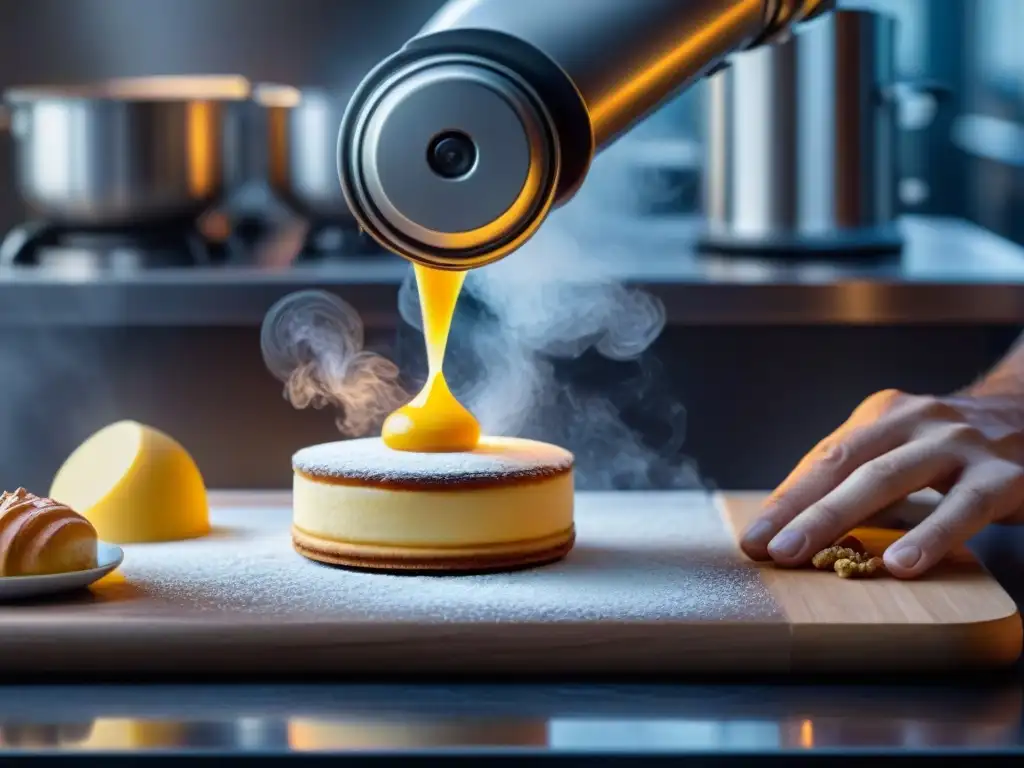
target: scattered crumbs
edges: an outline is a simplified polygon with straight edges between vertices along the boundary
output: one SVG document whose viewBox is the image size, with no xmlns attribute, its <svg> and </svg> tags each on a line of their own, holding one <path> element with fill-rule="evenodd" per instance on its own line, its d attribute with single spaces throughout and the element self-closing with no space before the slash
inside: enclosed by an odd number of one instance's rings
<svg viewBox="0 0 1024 768">
<path fill-rule="evenodd" d="M 208 538 L 184 542 L 126 546 L 124 576 L 152 599 L 203 611 L 240 612 L 294 619 L 331 616 L 339 620 L 365 621 L 504 622 L 710 620 L 777 617 L 779 611 L 757 574 L 737 553 L 709 499 L 695 492 L 692 501 L 677 508 L 642 503 L 618 510 L 580 500 L 577 511 L 578 544 L 564 561 L 546 567 L 512 573 L 465 576 L 393 576 L 340 570 L 308 561 L 290 548 L 290 509 L 227 509 L 214 512 L 217 530 Z"/>
<path fill-rule="evenodd" d="M 560 473 L 573 467 L 574 457 L 569 451 L 551 444 L 518 438 L 485 438 L 474 451 L 453 453 L 429 453 L 399 452 L 387 447 L 380 438 L 365 438 L 320 444 L 301 449 L 292 457 L 292 465 L 295 470 L 314 477 L 328 477 L 376 482 L 415 483 L 419 481 L 435 481 L 453 477 L 472 480 L 540 476 Z"/>
</svg>

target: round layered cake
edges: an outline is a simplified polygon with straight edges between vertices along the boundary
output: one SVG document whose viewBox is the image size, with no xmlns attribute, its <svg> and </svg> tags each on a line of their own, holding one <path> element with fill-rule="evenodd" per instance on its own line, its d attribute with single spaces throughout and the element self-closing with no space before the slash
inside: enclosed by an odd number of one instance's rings
<svg viewBox="0 0 1024 768">
<path fill-rule="evenodd" d="M 378 437 L 321 444 L 298 451 L 293 458 L 293 541 L 296 551 L 311 559 L 339 566 L 377 570 L 476 572 L 513 569 L 548 563 L 564 557 L 573 546 L 575 535 L 573 516 L 573 454 L 559 447 L 541 442 L 512 438 L 483 438 L 474 451 L 455 453 L 416 453 L 391 450 Z"/>
</svg>

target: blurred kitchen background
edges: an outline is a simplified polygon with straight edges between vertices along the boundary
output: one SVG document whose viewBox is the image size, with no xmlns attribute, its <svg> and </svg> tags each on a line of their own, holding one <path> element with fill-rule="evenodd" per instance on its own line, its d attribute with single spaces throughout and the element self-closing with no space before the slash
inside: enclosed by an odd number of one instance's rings
<svg viewBox="0 0 1024 768">
<path fill-rule="evenodd" d="M 0 0 L 0 88 L 29 84 L 79 82 L 105 78 L 162 74 L 239 74 L 255 81 L 330 88 L 347 94 L 371 66 L 408 39 L 441 4 L 441 0 L 391 0 L 373 5 L 339 0 L 81 0 L 71 4 L 65 0 Z M 898 70 L 905 77 L 933 76 L 956 90 L 956 109 L 929 126 L 929 137 L 912 137 L 905 197 L 921 210 L 967 217 L 1005 236 L 1024 242 L 1024 221 L 1016 215 L 1023 201 L 1019 131 L 1024 123 L 1024 51 L 1015 33 L 1024 26 L 1024 6 L 1014 0 L 846 0 L 841 7 L 881 9 L 899 18 Z M 637 129 L 636 136 L 699 140 L 701 132 L 701 90 L 693 88 Z M 0 192 L 0 227 L 10 227 L 23 216 L 9 183 Z M 0 156 L 0 178 L 9 179 L 10 158 Z M 957 118 L 971 121 L 957 130 Z"/>
<path fill-rule="evenodd" d="M 585 202 L 617 199 L 621 217 L 640 224 L 632 251 L 637 273 L 619 263 L 622 279 L 654 288 L 666 307 L 669 327 L 640 361 L 613 363 L 593 353 L 555 363 L 560 387 L 611 398 L 617 428 L 589 433 L 561 422 L 560 433 L 534 431 L 580 451 L 590 487 L 708 483 L 757 489 L 776 483 L 798 457 L 872 391 L 889 386 L 939 393 L 965 385 L 1002 354 L 1024 321 L 1024 50 L 1024 3 L 1019 0 L 874 0 L 840 5 L 886 11 L 900 20 L 896 66 L 902 79 L 942 82 L 950 97 L 912 99 L 900 109 L 898 185 L 901 211 L 915 217 L 903 255 L 872 262 L 821 259 L 778 267 L 760 259 L 698 259 L 693 252 L 692 219 L 698 216 L 707 88 L 695 86 L 641 125 L 602 158 L 581 195 Z M 405 265 L 387 254 L 342 254 L 311 266 L 251 273 L 241 268 L 157 278 L 120 272 L 50 273 L 33 262 L 0 272 L 0 349 L 6 381 L 0 377 L 1 483 L 44 488 L 62 457 L 90 432 L 118 418 L 134 418 L 168 430 L 194 452 L 211 486 L 283 486 L 289 482 L 288 455 L 299 446 L 336 435 L 330 412 L 293 410 L 260 359 L 259 324 L 269 305 L 296 288 L 326 287 L 353 303 L 367 324 L 368 342 L 411 370 L 421 365 L 418 336 L 395 311 Z M 167 74 L 238 74 L 252 81 L 322 89 L 343 99 L 369 68 L 408 39 L 439 5 L 438 0 L 0 0 L 0 88 Z M 7 232 L 32 218 L 15 186 L 15 141 L 0 130 L 0 231 Z M 637 190 L 629 199 L 607 193 L 625 185 Z M 474 323 L 471 306 L 459 321 Z M 249 181 L 262 189 L 258 169 Z"/>
</svg>

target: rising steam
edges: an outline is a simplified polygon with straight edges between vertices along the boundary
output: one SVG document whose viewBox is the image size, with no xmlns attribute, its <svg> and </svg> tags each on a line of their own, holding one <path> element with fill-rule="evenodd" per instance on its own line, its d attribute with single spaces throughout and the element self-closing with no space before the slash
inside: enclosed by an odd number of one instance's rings
<svg viewBox="0 0 1024 768">
<path fill-rule="evenodd" d="M 550 217 L 537 235 L 513 256 L 469 274 L 457 314 L 470 314 L 469 322 L 456 322 L 448 349 L 445 372 L 456 394 L 471 408 L 487 433 L 532 437 L 564 445 L 576 454 L 578 484 L 585 488 L 689 488 L 702 486 L 696 468 L 682 454 L 687 414 L 676 394 L 665 390 L 669 382 L 651 348 L 666 325 L 665 309 L 658 298 L 616 280 L 608 248 L 586 248 L 576 235 L 580 224 L 606 214 L 583 196 Z M 340 409 L 339 428 L 347 435 L 365 434 L 388 412 L 407 400 L 396 365 L 363 349 L 363 326 L 353 309 L 329 293 L 307 292 L 288 297 L 273 308 L 263 327 L 263 353 L 269 369 L 286 384 L 286 395 L 297 408 L 332 405 Z M 422 331 L 418 297 L 410 270 L 399 294 L 399 311 L 406 323 Z M 629 252 L 616 255 L 621 260 L 635 257 Z"/>
<path fill-rule="evenodd" d="M 302 291 L 285 297 L 271 308 L 264 320 L 261 333 L 261 348 L 265 365 L 284 385 L 284 395 L 296 409 L 333 407 L 338 411 L 337 426 L 345 436 L 363 436 L 381 422 L 386 415 L 409 398 L 399 381 L 399 370 L 394 363 L 378 354 L 364 349 L 364 328 L 360 318 L 353 308 L 336 296 L 323 291 Z"/>
<path fill-rule="evenodd" d="M 464 334 L 450 342 L 451 371 L 447 374 L 455 391 L 480 421 L 485 433 L 528 436 L 565 445 L 576 454 L 579 485 L 591 489 L 663 487 L 684 488 L 701 486 L 694 464 L 681 455 L 686 429 L 686 412 L 677 397 L 661 389 L 667 384 L 659 362 L 650 349 L 665 327 L 665 308 L 658 298 L 613 278 L 609 264 L 579 242 L 562 210 L 552 215 L 539 233 L 513 256 L 469 274 L 464 291 L 478 307 Z M 418 296 L 410 277 L 400 291 L 399 311 L 406 322 L 420 327 Z"/>
</svg>

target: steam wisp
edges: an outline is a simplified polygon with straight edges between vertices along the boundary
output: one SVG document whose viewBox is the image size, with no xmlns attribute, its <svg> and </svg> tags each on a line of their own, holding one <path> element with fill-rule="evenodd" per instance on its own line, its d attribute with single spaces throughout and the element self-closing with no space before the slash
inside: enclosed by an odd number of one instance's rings
<svg viewBox="0 0 1024 768">
<path fill-rule="evenodd" d="M 286 296 L 271 308 L 264 320 L 261 332 L 261 349 L 266 366 L 284 385 L 284 395 L 297 409 L 333 407 L 338 411 L 336 422 L 339 430 L 347 437 L 362 436 L 380 424 L 387 415 L 410 398 L 400 383 L 398 367 L 390 360 L 364 348 L 364 328 L 358 313 L 340 298 L 324 291 L 303 291 Z"/>
</svg>

